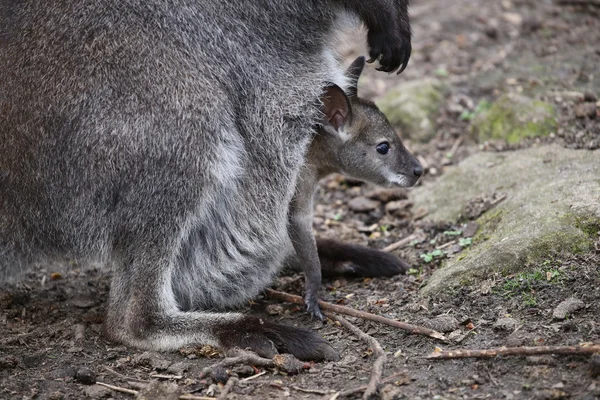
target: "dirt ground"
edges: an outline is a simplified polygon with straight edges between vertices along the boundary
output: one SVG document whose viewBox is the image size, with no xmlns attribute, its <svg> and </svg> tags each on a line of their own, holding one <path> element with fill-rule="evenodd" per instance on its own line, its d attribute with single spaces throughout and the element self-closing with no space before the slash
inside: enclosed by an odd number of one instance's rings
<svg viewBox="0 0 600 400">
<path fill-rule="evenodd" d="M 444 344 L 377 324 L 349 318 L 351 322 L 377 339 L 388 353 L 384 376 L 399 374 L 381 389 L 381 398 L 434 399 L 600 399 L 600 377 L 586 356 L 508 357 L 490 360 L 431 361 L 423 358 L 438 346 L 446 349 L 533 345 L 576 345 L 583 342 L 600 343 L 600 239 L 595 252 L 574 257 L 557 250 L 539 265 L 531 265 L 528 273 L 497 277 L 481 284 L 428 299 L 418 297 L 418 288 L 442 262 L 434 256 L 430 262 L 424 256 L 443 246 L 460 251 L 453 233 L 471 228 L 460 224 L 428 222 L 425 210 L 407 202 L 392 215 L 384 210 L 388 201 L 406 199 L 406 191 L 383 191 L 333 175 L 322 183 L 314 216 L 317 235 L 382 248 L 414 233 L 417 239 L 394 252 L 414 266 L 408 275 L 385 279 L 341 279 L 325 281 L 321 293 L 322 299 L 404 321 L 434 326 L 453 336 L 453 344 Z M 370 98 L 400 81 L 436 76 L 450 84 L 450 92 L 436 122 L 437 138 L 426 144 L 407 143 L 426 162 L 425 180 L 436 180 L 445 168 L 478 151 L 508 151 L 550 140 L 571 148 L 591 149 L 600 148 L 600 117 L 577 117 L 583 92 L 591 103 L 600 92 L 600 8 L 596 6 L 571 6 L 548 0 L 454 0 L 420 0 L 413 5 L 414 51 L 409 67 L 400 77 L 367 71 L 376 83 L 365 92 Z M 185 392 L 201 396 L 217 396 L 220 390 L 211 378 L 199 379 L 200 369 L 217 361 L 191 351 L 168 354 L 146 353 L 106 341 L 100 334 L 109 286 L 109 273 L 93 266 L 80 266 L 74 263 L 66 269 L 44 264 L 29 273 L 24 281 L 0 289 L 0 399 L 78 399 L 83 397 L 125 399 L 134 396 L 91 385 L 95 380 L 135 390 L 165 374 Z M 309 327 L 319 331 L 343 356 L 339 362 L 318 363 L 299 375 L 288 376 L 272 369 L 258 369 L 267 373 L 236 386 L 229 398 L 278 398 L 329 399 L 337 392 L 367 384 L 374 357 L 366 344 L 339 325 L 311 321 L 299 306 L 260 298 L 246 308 L 249 312 L 269 314 L 272 320 Z M 468 122 L 458 117 L 455 105 L 490 100 L 505 92 L 522 92 L 538 96 L 558 107 L 559 130 L 548 138 L 532 140 L 511 148 L 501 143 L 477 143 L 468 135 Z M 583 301 L 583 308 L 564 320 L 553 320 L 552 312 L 559 303 L 571 296 Z M 273 287 L 300 295 L 304 279 L 294 275 L 280 277 Z M 375 203 L 365 211 L 350 201 L 364 196 Z M 248 366 L 231 370 L 242 378 L 257 373 Z M 360 392 L 348 398 L 359 398 Z"/>
</svg>

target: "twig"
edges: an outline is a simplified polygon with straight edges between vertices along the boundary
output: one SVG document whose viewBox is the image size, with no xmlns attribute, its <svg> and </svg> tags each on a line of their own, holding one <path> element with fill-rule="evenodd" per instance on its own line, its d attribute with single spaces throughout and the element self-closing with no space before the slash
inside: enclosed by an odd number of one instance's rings
<svg viewBox="0 0 600 400">
<path fill-rule="evenodd" d="M 427 359 L 445 359 L 468 358 L 492 358 L 498 356 L 506 356 L 511 355 L 518 356 L 552 354 L 574 355 L 579 354 L 591 354 L 600 353 L 600 345 L 593 345 L 572 346 L 550 346 L 499 348 L 494 349 L 474 350 L 460 349 L 462 350 L 435 352 L 425 357 Z"/>
<path fill-rule="evenodd" d="M 110 389 L 118 392 L 130 394 L 134 395 L 138 394 L 138 391 L 136 390 L 129 389 L 112 385 L 97 381 L 96 384 L 102 386 L 106 387 Z"/>
<path fill-rule="evenodd" d="M 217 400 L 217 398 L 213 397 L 200 396 L 196 396 L 192 394 L 182 394 L 184 395 L 180 395 L 179 400 Z"/>
<path fill-rule="evenodd" d="M 217 399 L 220 400 L 225 400 L 228 396 L 231 391 L 232 391 L 233 387 L 237 384 L 238 380 L 237 378 L 233 377 L 232 377 L 228 379 L 228 380 L 220 395 L 219 395 Z"/>
<path fill-rule="evenodd" d="M 413 234 L 410 235 L 384 248 L 380 251 L 387 252 L 391 252 L 409 243 L 417 238 L 417 235 Z"/>
<path fill-rule="evenodd" d="M 379 342 L 374 338 L 361 330 L 342 317 L 329 312 L 325 312 L 326 316 L 338 322 L 368 344 L 373 351 L 373 353 L 376 357 L 371 374 L 370 380 L 363 395 L 363 399 L 368 400 L 372 395 L 376 394 L 383 375 L 383 367 L 386 361 L 386 356 L 384 351 Z"/>
<path fill-rule="evenodd" d="M 240 382 L 247 382 L 257 378 L 266 374 L 267 372 L 268 371 L 263 371 L 263 372 L 250 376 L 240 380 Z"/>
<path fill-rule="evenodd" d="M 112 385 L 97 381 L 96 384 L 110 389 L 119 392 L 134 395 L 138 395 L 139 391 Z M 179 396 L 179 400 L 217 400 L 217 398 L 211 397 L 197 396 L 190 394 L 184 394 Z"/>
<path fill-rule="evenodd" d="M 558 0 L 556 4 L 563 5 L 587 5 L 591 6 L 600 7 L 600 1 L 594 0 Z"/>
<path fill-rule="evenodd" d="M 460 136 L 454 143 L 449 153 L 452 158 L 455 154 L 458 148 L 462 143 L 463 139 L 464 139 L 463 136 Z"/>
<path fill-rule="evenodd" d="M 173 380 L 179 380 L 183 379 L 183 376 L 179 375 L 166 375 L 158 374 L 157 374 L 150 375 L 151 378 Z"/>
<path fill-rule="evenodd" d="M 106 366 L 102 366 L 106 371 L 122 379 L 127 381 L 131 381 L 143 383 L 149 383 L 152 381 L 140 379 L 128 377 Z"/>
<path fill-rule="evenodd" d="M 344 397 L 349 396 L 356 393 L 364 391 L 368 388 L 367 387 L 366 385 L 347 390 L 340 393 L 340 396 Z M 382 380 L 382 383 L 386 383 L 392 381 L 401 376 L 406 375 L 406 372 L 400 372 L 402 373 L 397 373 L 393 374 Z"/>
<path fill-rule="evenodd" d="M 264 367 L 275 367 L 273 360 L 265 358 L 260 357 L 255 354 L 247 352 L 241 352 L 241 355 L 235 357 L 231 357 L 225 358 L 219 362 L 212 365 L 203 369 L 199 376 L 200 380 L 207 376 L 216 368 L 224 368 L 240 364 L 257 366 Z"/>
<path fill-rule="evenodd" d="M 329 303 L 320 300 L 319 305 L 323 310 L 332 311 L 341 314 L 381 323 L 387 325 L 416 334 L 424 335 L 443 341 L 447 341 L 446 337 L 437 331 L 427 328 L 406 323 L 384 317 L 370 313 L 353 309 L 348 307 Z M 266 289 L 265 292 L 269 297 L 283 301 L 301 305 L 304 305 L 304 301 L 302 297 L 270 289 Z"/>
<path fill-rule="evenodd" d="M 339 392 L 336 392 L 332 397 L 331 396 L 329 400 L 338 400 L 336 399 L 340 396 L 341 392 L 337 391 Z"/>
<path fill-rule="evenodd" d="M 332 394 L 336 392 L 330 390 L 328 391 L 316 389 L 307 389 L 295 386 L 292 385 L 291 388 L 298 391 L 305 393 L 321 395 L 323 396 L 328 394 Z"/>
</svg>

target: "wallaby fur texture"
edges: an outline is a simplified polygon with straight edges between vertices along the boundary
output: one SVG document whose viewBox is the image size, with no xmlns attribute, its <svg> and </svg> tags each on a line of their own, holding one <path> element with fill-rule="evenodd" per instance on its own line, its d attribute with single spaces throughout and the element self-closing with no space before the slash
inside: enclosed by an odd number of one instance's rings
<svg viewBox="0 0 600 400">
<path fill-rule="evenodd" d="M 322 116 L 319 101 L 325 82 L 346 85 L 334 51 L 336 32 L 360 21 L 366 24 L 371 57 L 379 60 L 382 69 L 390 72 L 405 67 L 411 52 L 406 0 L 265 0 L 261 1 L 157 0 L 0 0 L 0 275 L 11 278 L 34 263 L 56 258 L 99 261 L 113 270 L 104 331 L 110 339 L 143 349 L 172 350 L 194 342 L 225 348 L 249 348 L 264 356 L 287 351 L 302 359 L 336 358 L 336 352 L 319 336 L 309 330 L 276 324 L 227 310 L 245 303 L 267 286 L 282 264 L 287 236 L 288 210 L 315 124 Z"/>
<path fill-rule="evenodd" d="M 301 170 L 297 181 L 295 193 L 290 206 L 289 222 L 289 234 L 305 275 L 305 289 L 304 298 L 307 309 L 314 317 L 324 320 L 318 304 L 318 291 L 321 284 L 321 265 L 318 257 L 331 259 L 334 253 L 325 246 L 335 249 L 340 246 L 322 241 L 320 254 L 312 230 L 314 194 L 319 180 L 331 173 L 339 173 L 361 180 L 384 186 L 410 187 L 414 185 L 423 173 L 422 165 L 404 146 L 401 140 L 383 113 L 371 102 L 358 97 L 358 80 L 365 66 L 365 57 L 358 57 L 345 72 L 348 79 L 346 91 L 334 84 L 327 86 L 323 95 L 324 118 L 308 150 L 305 164 Z M 376 250 L 352 246 L 342 254 L 345 260 L 354 262 L 350 266 L 363 264 L 358 269 L 364 269 L 387 276 L 405 272 L 410 266 L 395 257 Z M 379 266 L 375 263 L 382 261 L 383 265 Z"/>
</svg>

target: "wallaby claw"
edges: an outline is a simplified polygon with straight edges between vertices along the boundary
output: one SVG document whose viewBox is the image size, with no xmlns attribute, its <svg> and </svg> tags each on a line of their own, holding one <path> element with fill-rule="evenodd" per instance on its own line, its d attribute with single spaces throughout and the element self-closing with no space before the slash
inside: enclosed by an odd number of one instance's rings
<svg viewBox="0 0 600 400">
<path fill-rule="evenodd" d="M 306 308 L 307 312 L 311 315 L 311 319 L 317 319 L 322 321 L 326 320 L 322 313 L 318 304 L 318 298 L 315 296 L 306 296 L 305 299 Z"/>
</svg>

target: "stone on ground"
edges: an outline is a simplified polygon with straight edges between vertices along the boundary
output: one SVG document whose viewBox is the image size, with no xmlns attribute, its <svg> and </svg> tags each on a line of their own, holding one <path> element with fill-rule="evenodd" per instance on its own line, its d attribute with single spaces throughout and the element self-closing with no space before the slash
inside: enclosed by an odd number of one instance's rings
<svg viewBox="0 0 600 400">
<path fill-rule="evenodd" d="M 525 270 L 528 264 L 546 260 L 555 250 L 581 254 L 591 249 L 600 229 L 600 151 L 571 150 L 555 145 L 550 145 L 507 153 L 480 152 L 462 161 L 459 165 L 448 170 L 439 180 L 427 183 L 411 192 L 410 200 L 417 206 L 425 206 L 429 211 L 428 218 L 435 220 L 457 221 L 465 212 L 465 208 L 471 199 L 484 195 L 493 197 L 492 193 L 503 192 L 503 200 L 485 212 L 476 221 L 480 227 L 475 235 L 471 248 L 447 260 L 444 265 L 433 274 L 423 290 L 426 294 L 488 278 L 495 273 L 507 274 Z"/>
</svg>

